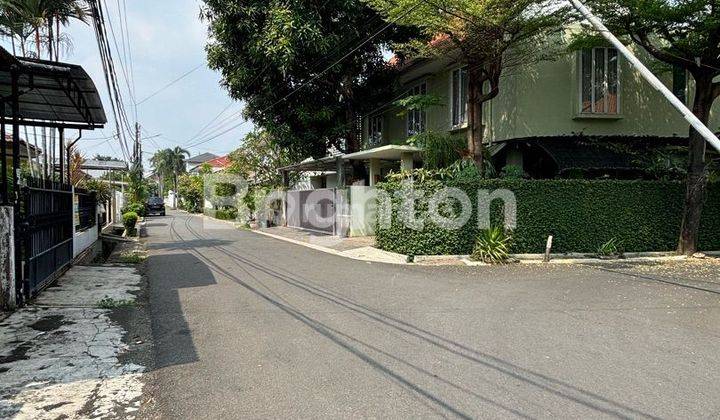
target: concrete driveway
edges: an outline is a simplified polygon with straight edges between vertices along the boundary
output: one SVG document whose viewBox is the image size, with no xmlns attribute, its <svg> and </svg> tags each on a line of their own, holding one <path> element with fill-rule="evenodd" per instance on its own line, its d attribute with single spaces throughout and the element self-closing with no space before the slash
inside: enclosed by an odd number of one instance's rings
<svg viewBox="0 0 720 420">
<path fill-rule="evenodd" d="M 720 271 L 717 265 L 688 270 L 700 278 L 643 268 L 621 267 L 614 269 L 558 266 L 458 267 L 398 266 L 354 261 L 268 238 L 182 213 L 174 213 L 148 221 L 149 258 L 147 264 L 155 355 L 153 387 L 160 416 L 175 418 L 322 418 L 375 417 L 389 418 L 434 417 L 487 418 L 526 417 L 717 418 L 720 414 L 720 297 L 716 289 Z M 686 287 L 674 284 L 676 279 L 686 281 Z"/>
</svg>

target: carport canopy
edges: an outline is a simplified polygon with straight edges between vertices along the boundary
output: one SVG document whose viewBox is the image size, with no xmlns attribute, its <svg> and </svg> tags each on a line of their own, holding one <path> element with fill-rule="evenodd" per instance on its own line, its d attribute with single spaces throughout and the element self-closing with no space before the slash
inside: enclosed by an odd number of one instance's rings
<svg viewBox="0 0 720 420">
<path fill-rule="evenodd" d="M 414 161 L 420 161 L 422 149 L 413 146 L 405 145 L 386 145 L 383 146 L 352 153 L 344 155 L 343 158 L 347 160 L 368 160 L 372 159 L 387 160 L 400 161 L 411 153 Z"/>
<path fill-rule="evenodd" d="M 72 64 L 16 57 L 0 47 L 0 98 L 3 102 L 1 121 L 7 125 L 13 122 L 14 83 L 17 90 L 17 116 L 19 125 L 79 129 L 88 129 L 101 128 L 107 121 L 99 94 L 92 80 L 82 67 Z"/>
</svg>

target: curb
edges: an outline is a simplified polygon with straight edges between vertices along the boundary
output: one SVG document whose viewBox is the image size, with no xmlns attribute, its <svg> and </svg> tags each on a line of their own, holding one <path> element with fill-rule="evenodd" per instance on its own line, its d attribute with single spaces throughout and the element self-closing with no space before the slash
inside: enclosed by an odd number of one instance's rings
<svg viewBox="0 0 720 420">
<path fill-rule="evenodd" d="M 683 261 L 689 258 L 683 255 L 677 255 L 672 252 L 636 252 L 634 253 L 626 253 L 624 258 L 606 259 L 594 258 L 582 253 L 552 254 L 549 262 L 544 262 L 544 254 L 512 254 L 511 258 L 516 259 L 518 264 L 525 264 L 586 265 L 613 265 L 624 262 L 630 263 L 649 262 L 662 262 Z M 414 256 L 414 263 L 407 263 L 407 255 L 378 250 L 395 258 L 396 262 L 367 257 L 356 257 L 345 253 L 349 251 L 340 251 L 323 246 L 293 239 L 278 235 L 253 229 L 242 229 L 250 232 L 267 237 L 306 247 L 311 249 L 345 258 L 361 261 L 399 265 L 457 265 L 455 264 L 442 264 L 447 261 L 460 262 L 467 266 L 491 266 L 491 264 L 470 260 L 469 255 L 424 255 Z M 201 213 L 198 216 L 231 225 L 241 230 L 241 225 L 231 221 L 216 219 Z M 720 257 L 720 251 L 703 252 L 709 257 Z M 403 262 L 397 261 L 402 258 Z"/>
</svg>

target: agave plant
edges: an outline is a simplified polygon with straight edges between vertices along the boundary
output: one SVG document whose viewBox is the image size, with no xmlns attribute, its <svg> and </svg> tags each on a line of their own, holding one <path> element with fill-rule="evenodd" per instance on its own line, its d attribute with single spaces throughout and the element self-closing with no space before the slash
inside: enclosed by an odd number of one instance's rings
<svg viewBox="0 0 720 420">
<path fill-rule="evenodd" d="M 491 264 L 502 264 L 507 262 L 510 257 L 510 252 L 511 236 L 502 227 L 492 227 L 481 232 L 478 236 L 471 257 L 472 260 L 479 261 Z"/>
<path fill-rule="evenodd" d="M 597 255 L 600 257 L 620 256 L 623 254 L 623 250 L 622 241 L 617 240 L 616 238 L 612 238 L 600 246 L 597 251 Z"/>
</svg>

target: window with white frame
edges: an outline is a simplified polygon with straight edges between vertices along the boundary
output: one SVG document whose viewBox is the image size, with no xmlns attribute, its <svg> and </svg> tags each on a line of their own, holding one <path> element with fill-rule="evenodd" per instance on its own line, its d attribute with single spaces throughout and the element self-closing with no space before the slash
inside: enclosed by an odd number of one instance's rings
<svg viewBox="0 0 720 420">
<path fill-rule="evenodd" d="M 425 110 L 419 110 L 415 109 L 413 110 L 409 110 L 407 114 L 407 135 L 411 136 L 422 133 L 426 130 L 426 122 L 427 116 Z M 427 84 L 423 82 L 412 88 L 408 92 L 409 96 L 423 95 L 427 94 Z"/>
<path fill-rule="evenodd" d="M 581 106 L 580 110 L 582 114 L 619 114 L 620 110 L 619 83 L 619 56 L 616 48 L 598 48 L 586 49 L 581 52 L 580 63 L 581 74 L 580 87 Z"/>
<path fill-rule="evenodd" d="M 369 118 L 368 123 L 368 145 L 377 145 L 382 142 L 383 120 L 382 115 L 377 115 Z"/>
<path fill-rule="evenodd" d="M 452 70 L 451 81 L 451 120 L 453 128 L 463 127 L 467 125 L 468 88 L 468 80 L 467 67 Z"/>
</svg>

